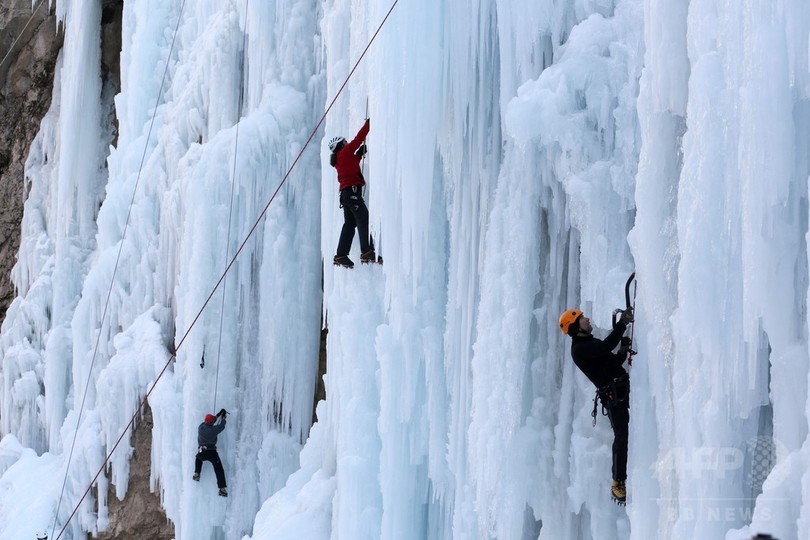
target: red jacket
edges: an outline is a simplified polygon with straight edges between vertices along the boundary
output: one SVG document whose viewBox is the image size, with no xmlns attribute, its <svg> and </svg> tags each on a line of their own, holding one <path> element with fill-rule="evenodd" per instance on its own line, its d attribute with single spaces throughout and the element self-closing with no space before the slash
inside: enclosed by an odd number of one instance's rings
<svg viewBox="0 0 810 540">
<path fill-rule="evenodd" d="M 335 156 L 334 165 L 337 171 L 337 178 L 340 190 L 353 186 L 364 186 L 365 182 L 360 168 L 361 156 L 355 154 L 365 140 L 370 128 L 368 118 L 353 140 L 349 142 L 336 152 Z"/>
</svg>

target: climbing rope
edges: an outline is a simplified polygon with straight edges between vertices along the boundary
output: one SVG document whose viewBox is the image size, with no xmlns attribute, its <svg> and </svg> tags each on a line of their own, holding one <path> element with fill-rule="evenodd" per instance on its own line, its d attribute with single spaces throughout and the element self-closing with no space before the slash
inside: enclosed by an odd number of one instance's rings
<svg viewBox="0 0 810 540">
<path fill-rule="evenodd" d="M 47 4 L 46 0 L 41 0 L 33 11 L 31 15 L 28 20 L 19 34 L 15 39 L 10 46 L 8 51 L 0 62 L 0 66 L 3 66 L 10 55 L 14 50 L 14 48 L 17 43 L 22 37 L 30 24 L 42 5 Z"/>
<path fill-rule="evenodd" d="M 183 0 L 180 9 L 166 64 L 159 89 L 140 163 L 122 234 L 102 314 L 99 331 L 97 335 L 90 366 L 85 384 L 85 388 L 79 410 L 73 437 L 66 466 L 65 473 L 57 505 L 51 532 L 51 538 L 55 529 L 73 455 L 82 416 L 86 401 L 94 366 L 98 353 L 103 328 L 107 314 L 110 300 L 127 232 L 142 171 L 146 158 L 149 142 L 153 128 L 158 107 L 167 75 L 168 69 L 176 38 L 185 3 Z M 78 508 L 78 504 L 60 533 L 60 537 Z M 99 476 L 95 475 L 94 482 Z"/>
<path fill-rule="evenodd" d="M 229 248 L 231 236 L 232 223 L 233 205 L 236 182 L 236 169 L 238 150 L 239 126 L 240 128 L 244 99 L 244 88 L 245 84 L 244 77 L 241 82 L 239 95 L 233 154 L 233 162 L 231 178 L 231 189 L 227 233 L 226 237 L 225 256 L 224 260 L 227 263 L 229 256 Z M 220 359 L 225 302 L 227 293 L 227 279 L 223 279 L 222 298 L 220 309 L 220 315 L 218 341 L 215 363 L 215 385 L 213 399 L 213 411 L 216 411 L 217 396 Z M 243 77 L 245 72 L 244 68 L 244 64 L 246 53 L 248 12 L 249 0 L 246 0 L 245 7 L 245 31 L 243 35 L 242 52 L 242 68 L 241 72 Z"/>
<path fill-rule="evenodd" d="M 331 101 L 277 187 L 249 230 L 247 234 L 232 257 L 185 332 L 167 361 L 146 393 L 119 437 L 109 452 L 68 518 L 56 539 L 59 540 L 82 503 L 103 471 L 115 451 L 130 428 L 134 426 L 135 421 L 159 381 L 174 359 L 219 287 L 224 282 L 227 275 L 266 214 L 271 204 L 281 189 L 319 129 L 361 62 L 397 4 L 399 0 L 394 0 L 388 11 L 344 81 Z"/>
</svg>

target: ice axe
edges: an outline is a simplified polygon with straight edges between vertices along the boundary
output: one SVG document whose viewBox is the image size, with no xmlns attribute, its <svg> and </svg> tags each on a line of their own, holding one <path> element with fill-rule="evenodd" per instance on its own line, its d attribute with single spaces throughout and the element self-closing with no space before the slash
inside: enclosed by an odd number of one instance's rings
<svg viewBox="0 0 810 540">
<path fill-rule="evenodd" d="M 612 324 L 614 328 L 617 325 L 619 316 L 627 309 L 635 309 L 636 288 L 635 279 L 635 272 L 630 274 L 630 275 L 625 284 L 625 296 L 626 306 L 625 310 L 618 308 L 614 310 L 612 316 Z M 637 350 L 629 349 L 628 364 L 632 366 L 633 355 L 637 354 Z M 631 333 L 629 339 L 629 344 L 632 348 L 632 343 L 634 331 L 634 321 L 630 323 Z M 630 287 L 632 283 L 634 285 L 632 303 L 630 296 Z M 623 341 L 628 338 L 622 338 Z"/>
</svg>

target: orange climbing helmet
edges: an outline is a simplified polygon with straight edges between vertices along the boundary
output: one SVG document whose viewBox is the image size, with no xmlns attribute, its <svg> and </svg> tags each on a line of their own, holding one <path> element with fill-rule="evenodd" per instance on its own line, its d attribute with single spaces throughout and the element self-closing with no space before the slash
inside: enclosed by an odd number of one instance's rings
<svg viewBox="0 0 810 540">
<path fill-rule="evenodd" d="M 559 326 L 561 330 L 564 334 L 569 335 L 569 331 L 572 325 L 577 322 L 579 318 L 583 315 L 583 311 L 576 309 L 569 309 L 562 313 L 559 319 Z"/>
</svg>

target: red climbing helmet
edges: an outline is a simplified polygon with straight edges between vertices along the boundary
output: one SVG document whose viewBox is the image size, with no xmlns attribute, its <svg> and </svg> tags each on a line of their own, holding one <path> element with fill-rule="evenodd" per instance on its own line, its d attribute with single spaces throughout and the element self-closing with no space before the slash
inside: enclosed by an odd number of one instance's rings
<svg viewBox="0 0 810 540">
<path fill-rule="evenodd" d="M 206 414 L 204 418 L 204 423 L 208 424 L 212 424 L 216 421 L 216 417 L 214 415 L 210 414 Z"/>
</svg>

